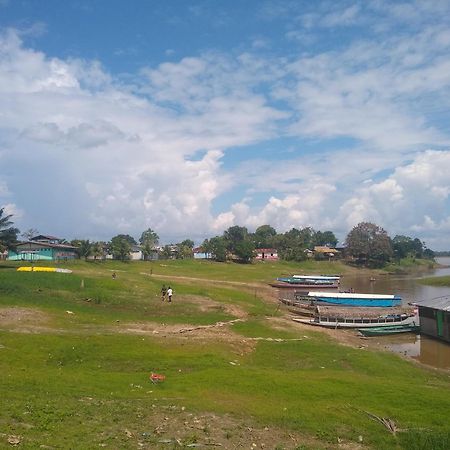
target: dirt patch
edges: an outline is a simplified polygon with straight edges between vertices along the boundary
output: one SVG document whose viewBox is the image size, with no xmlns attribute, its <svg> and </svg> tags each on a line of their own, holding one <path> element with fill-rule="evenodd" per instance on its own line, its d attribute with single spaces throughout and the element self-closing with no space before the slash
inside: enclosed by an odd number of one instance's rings
<svg viewBox="0 0 450 450">
<path fill-rule="evenodd" d="M 243 318 L 247 317 L 247 313 L 244 309 L 237 305 L 223 303 L 215 301 L 208 297 L 201 296 L 195 295 L 185 295 L 180 298 L 181 302 L 184 298 L 188 302 L 194 304 L 198 306 L 199 310 L 203 312 L 222 311 L 234 317 L 239 318 Z"/>
<path fill-rule="evenodd" d="M 8 308 L 0 308 L 0 328 L 18 332 L 38 332 L 48 328 L 50 320 L 49 316 L 43 312 L 38 310 L 29 308 L 10 307 Z"/>
<path fill-rule="evenodd" d="M 249 418 L 239 419 L 230 415 L 220 415 L 209 413 L 201 414 L 191 413 L 177 401 L 177 405 L 152 405 L 152 410 L 147 413 L 143 421 L 147 424 L 145 430 L 140 430 L 127 428 L 123 430 L 123 439 L 135 444 L 137 448 L 152 449 L 183 448 L 195 447 L 206 448 L 237 449 L 245 448 L 250 449 L 267 449 L 282 448 L 286 450 L 291 450 L 300 448 L 329 449 L 348 449 L 356 450 L 363 449 L 364 445 L 351 442 L 338 438 L 336 443 L 327 443 L 318 440 L 313 436 L 309 436 L 273 426 L 267 426 L 255 423 Z"/>
</svg>

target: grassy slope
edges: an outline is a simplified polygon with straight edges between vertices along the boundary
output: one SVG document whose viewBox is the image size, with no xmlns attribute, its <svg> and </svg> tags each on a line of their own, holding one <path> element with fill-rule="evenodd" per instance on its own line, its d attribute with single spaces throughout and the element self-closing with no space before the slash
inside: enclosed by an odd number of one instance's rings
<svg viewBox="0 0 450 450">
<path fill-rule="evenodd" d="M 243 419 L 250 416 L 263 425 L 283 427 L 318 437 L 325 447 L 333 448 L 338 437 L 357 442 L 360 434 L 371 448 L 445 448 L 448 441 L 448 406 L 450 402 L 450 381 L 448 375 L 419 368 L 391 354 L 371 352 L 338 345 L 315 331 L 282 331 L 271 328 L 263 318 L 274 311 L 251 292 L 229 286 L 175 281 L 176 300 L 170 309 L 159 301 L 160 275 L 184 276 L 209 279 L 267 281 L 283 272 L 314 270 L 318 273 L 343 272 L 313 262 L 314 268 L 283 264 L 244 266 L 186 261 L 163 264 L 152 263 L 152 277 L 140 274 L 149 271 L 146 263 L 123 264 L 112 262 L 97 264 L 78 262 L 66 265 L 75 269 L 75 274 L 18 273 L 12 268 L 0 268 L 0 305 L 38 308 L 51 316 L 51 324 L 64 332 L 55 333 L 23 334 L 5 330 L 0 332 L 2 407 L 0 411 L 0 428 L 3 433 L 25 435 L 21 448 L 36 448 L 40 445 L 49 445 L 59 448 L 98 448 L 99 444 L 114 448 L 136 448 L 123 433 L 124 428 L 138 434 L 147 430 L 150 411 L 155 407 L 184 406 L 190 410 L 232 414 Z M 251 312 L 249 321 L 233 325 L 233 331 L 247 337 L 296 338 L 301 340 L 284 342 L 258 341 L 253 351 L 242 351 L 233 344 L 218 340 L 198 341 L 186 339 L 123 335 L 103 331 L 118 321 L 207 324 L 232 317 L 221 308 L 205 313 L 189 302 L 190 295 L 210 296 L 219 303 L 237 304 Z M 391 436 L 382 426 L 368 417 L 362 410 L 393 419 L 400 427 L 412 430 L 397 437 Z M 168 381 L 156 389 L 148 383 L 148 373 L 153 370 L 165 373 Z M 111 270 L 117 270 L 118 280 L 111 280 Z M 76 313 L 68 316 L 67 309 Z"/>
</svg>

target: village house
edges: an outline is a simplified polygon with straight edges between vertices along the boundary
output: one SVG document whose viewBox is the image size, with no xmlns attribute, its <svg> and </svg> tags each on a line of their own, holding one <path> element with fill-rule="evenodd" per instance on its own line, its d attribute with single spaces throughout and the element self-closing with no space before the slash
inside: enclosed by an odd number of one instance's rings
<svg viewBox="0 0 450 450">
<path fill-rule="evenodd" d="M 193 255 L 194 259 L 207 259 L 211 258 L 211 253 L 208 253 L 204 251 L 202 247 L 194 247 L 193 250 Z"/>
<path fill-rule="evenodd" d="M 21 242 L 17 244 L 15 250 L 9 250 L 7 260 L 39 261 L 53 261 L 73 259 L 77 258 L 76 247 L 63 243 L 64 240 L 53 236 L 39 235 L 32 238 L 28 241 Z"/>
<path fill-rule="evenodd" d="M 339 251 L 334 248 L 333 248 L 326 246 L 315 246 L 313 252 L 314 255 L 322 255 L 329 258 L 333 258 L 339 254 Z"/>
<path fill-rule="evenodd" d="M 267 260 L 271 261 L 278 260 L 279 258 L 277 249 L 273 248 L 257 248 L 259 249 L 255 249 L 255 260 Z"/>
</svg>

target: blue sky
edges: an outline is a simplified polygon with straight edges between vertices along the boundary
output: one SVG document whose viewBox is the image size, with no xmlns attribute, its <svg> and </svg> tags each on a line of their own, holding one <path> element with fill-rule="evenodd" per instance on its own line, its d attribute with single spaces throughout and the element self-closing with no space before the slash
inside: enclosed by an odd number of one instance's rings
<svg viewBox="0 0 450 450">
<path fill-rule="evenodd" d="M 36 228 L 42 233 L 71 238 L 109 239 L 120 232 L 138 237 L 148 226 L 157 231 L 164 243 L 189 238 L 199 242 L 233 225 L 247 226 L 251 231 L 261 224 L 271 224 L 280 232 L 310 226 L 319 230 L 333 230 L 342 242 L 353 226 L 362 221 L 372 221 L 385 228 L 392 237 L 398 233 L 421 238 L 433 250 L 450 249 L 450 146 L 450 3 L 446 1 L 249 1 L 40 1 L 0 0 L 0 202 L 21 230 Z"/>
</svg>

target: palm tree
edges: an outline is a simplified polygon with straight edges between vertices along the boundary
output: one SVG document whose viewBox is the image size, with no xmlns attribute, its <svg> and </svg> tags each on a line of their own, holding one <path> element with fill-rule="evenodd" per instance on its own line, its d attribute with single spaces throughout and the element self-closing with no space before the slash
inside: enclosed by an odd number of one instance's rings
<svg viewBox="0 0 450 450">
<path fill-rule="evenodd" d="M 11 219 L 12 215 L 4 215 L 4 208 L 0 208 L 0 250 L 3 251 L 6 249 L 10 249 L 14 248 L 15 244 L 17 244 L 17 236 L 19 232 L 18 228 L 13 227 L 13 222 L 9 219 Z"/>
</svg>

